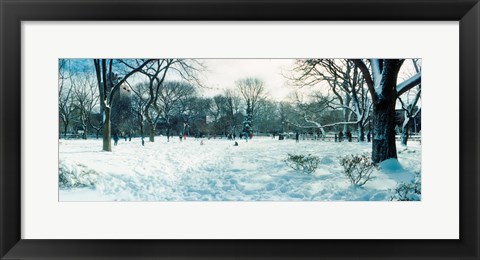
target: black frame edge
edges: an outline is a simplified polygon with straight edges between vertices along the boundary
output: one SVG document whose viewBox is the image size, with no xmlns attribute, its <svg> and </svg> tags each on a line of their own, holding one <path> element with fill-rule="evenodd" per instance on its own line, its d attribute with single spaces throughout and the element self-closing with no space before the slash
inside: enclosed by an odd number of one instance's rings
<svg viewBox="0 0 480 260">
<path fill-rule="evenodd" d="M 0 34 L 0 55 L 1 59 L 0 68 L 0 123 L 1 127 L 0 132 L 0 210 L 1 217 L 0 224 L 0 257 L 19 242 L 21 237 L 21 184 L 20 180 L 21 164 L 21 142 L 20 77 L 21 72 L 20 61 L 20 53 L 21 49 L 20 36 L 19 18 L 15 12 L 9 12 L 8 4 L 1 1 L 0 6 L 1 27 Z"/>
<path fill-rule="evenodd" d="M 275 1 L 265 0 L 257 2 L 247 0 L 241 1 L 229 0 L 222 2 L 214 0 L 158 1 L 135 1 L 131 0 L 109 1 L 41 0 L 37 1 L 11 0 L 0 0 L 0 179 L 0 259 L 95 259 L 145 259 L 149 258 L 202 259 L 358 259 L 386 258 L 399 259 L 479 259 L 479 181 L 479 112 L 479 36 L 480 6 L 476 0 L 437 0 L 433 1 L 397 0 L 375 0 L 301 1 L 285 0 Z M 21 80 L 21 39 L 20 21 L 25 20 L 158 20 L 165 20 L 387 20 L 460 20 L 460 119 L 461 171 L 460 186 L 461 240 L 420 240 L 323 240 L 321 248 L 316 248 L 315 241 L 201 240 L 24 240 L 20 239 L 21 229 L 20 187 L 21 129 L 21 112 L 20 108 L 21 98 L 20 88 Z M 341 257 L 332 250 L 355 244 L 356 252 L 341 251 Z M 247 12 L 252 8 L 261 10 L 274 6 L 266 15 L 262 12 Z M 372 242 L 377 247 L 384 247 L 378 252 L 372 253 Z M 117 3 L 115 14 L 107 10 Z M 350 7 L 348 11 L 342 12 L 346 5 Z M 359 15 L 358 10 L 367 10 Z M 322 8 L 320 12 L 314 12 L 318 8 Z M 408 14 L 405 10 L 415 10 Z M 439 253 L 432 256 L 435 249 Z M 387 11 L 378 13 L 387 7 Z M 137 14 L 132 14 L 132 7 Z"/>
</svg>

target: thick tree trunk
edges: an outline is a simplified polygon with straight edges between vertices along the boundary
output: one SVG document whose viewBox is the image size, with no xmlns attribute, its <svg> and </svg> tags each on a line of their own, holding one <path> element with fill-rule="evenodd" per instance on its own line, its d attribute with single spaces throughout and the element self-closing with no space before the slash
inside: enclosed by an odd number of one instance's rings
<svg viewBox="0 0 480 260">
<path fill-rule="evenodd" d="M 112 151 L 111 146 L 111 109 L 107 107 L 107 108 L 104 109 L 105 116 L 105 120 L 103 130 L 103 151 Z"/>
<path fill-rule="evenodd" d="M 372 162 L 378 163 L 390 158 L 397 158 L 395 139 L 395 102 L 394 98 L 393 100 L 380 100 L 374 105 L 373 114 L 373 130 L 372 153 Z"/>
</svg>

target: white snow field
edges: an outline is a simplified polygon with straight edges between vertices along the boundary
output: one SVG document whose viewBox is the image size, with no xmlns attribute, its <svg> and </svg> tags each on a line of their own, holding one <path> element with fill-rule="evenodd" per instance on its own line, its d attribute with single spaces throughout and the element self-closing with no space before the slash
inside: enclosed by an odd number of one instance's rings
<svg viewBox="0 0 480 260">
<path fill-rule="evenodd" d="M 139 138 L 135 138 L 130 142 L 121 139 L 116 147 L 112 145 L 113 152 L 102 152 L 102 140 L 59 140 L 59 172 L 62 176 L 59 186 L 59 201 L 66 201 L 354 201 L 390 201 L 398 184 L 410 182 L 421 169 L 421 145 L 411 140 L 406 148 L 397 143 L 399 161 L 389 160 L 382 163 L 379 171 L 375 170 L 371 175 L 376 177 L 361 187 L 352 186 L 343 173 L 343 168 L 339 162 L 339 157 L 351 154 L 371 153 L 371 143 L 344 142 L 340 143 L 310 140 L 302 140 L 298 143 L 290 139 L 280 141 L 269 137 L 255 137 L 247 142 L 238 139 L 239 146 L 234 146 L 232 141 L 225 139 L 203 139 L 204 145 L 192 137 L 180 142 L 178 138 L 174 138 L 167 142 L 166 137 L 157 137 L 153 143 L 146 140 L 143 147 Z M 320 167 L 310 175 L 289 168 L 284 161 L 288 154 L 310 154 L 318 156 L 321 160 Z"/>
</svg>

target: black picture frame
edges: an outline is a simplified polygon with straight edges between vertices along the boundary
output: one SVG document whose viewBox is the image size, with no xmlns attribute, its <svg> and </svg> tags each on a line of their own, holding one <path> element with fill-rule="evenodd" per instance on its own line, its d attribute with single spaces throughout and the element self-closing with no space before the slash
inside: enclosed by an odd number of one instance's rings
<svg viewBox="0 0 480 260">
<path fill-rule="evenodd" d="M 115 0 L 0 0 L 1 36 L 0 57 L 0 186 L 0 259 L 207 259 L 437 259 L 479 259 L 479 179 L 478 175 L 479 143 L 479 38 L 480 6 L 477 0 L 275 0 Z M 278 20 L 385 21 L 460 21 L 460 181 L 460 239 L 456 240 L 152 240 L 33 240 L 21 239 L 21 73 L 21 21 L 84 21 L 89 20 L 97 21 L 204 20 L 220 21 L 229 20 Z"/>
</svg>

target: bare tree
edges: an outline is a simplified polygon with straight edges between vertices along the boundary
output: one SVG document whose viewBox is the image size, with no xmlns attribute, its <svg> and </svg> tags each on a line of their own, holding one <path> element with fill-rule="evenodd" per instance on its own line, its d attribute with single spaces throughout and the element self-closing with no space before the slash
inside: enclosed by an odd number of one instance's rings
<svg viewBox="0 0 480 260">
<path fill-rule="evenodd" d="M 132 110 L 134 119 L 133 123 L 137 125 L 142 139 L 143 140 L 145 133 L 144 125 L 145 119 L 145 112 L 146 112 L 145 108 L 148 102 L 149 98 L 149 83 L 143 82 L 144 83 L 139 83 L 135 85 L 136 86 L 131 89 L 134 94 L 132 98 Z"/>
<path fill-rule="evenodd" d="M 159 100 L 161 88 L 166 78 L 167 74 L 175 74 L 180 77 L 185 81 L 201 85 L 200 79 L 198 77 L 198 72 L 203 70 L 203 64 L 194 59 L 158 59 L 147 65 L 139 72 L 147 77 L 148 93 L 146 100 L 147 101 L 144 107 L 143 115 L 148 125 L 149 137 L 150 142 L 154 142 L 155 138 L 156 126 L 162 114 L 160 107 Z M 133 62 L 124 62 L 125 65 L 131 69 L 135 69 L 140 63 L 137 59 L 133 65 L 130 64 Z M 168 139 L 169 141 L 170 134 L 168 134 Z"/>
<path fill-rule="evenodd" d="M 232 134 L 237 132 L 237 128 L 241 123 L 240 119 L 241 120 L 238 116 L 240 112 L 240 109 L 241 99 L 237 92 L 233 89 L 226 89 L 223 94 L 225 98 L 226 114 L 227 112 L 228 123 L 230 127 L 230 131 Z"/>
<path fill-rule="evenodd" d="M 159 86 L 158 97 L 158 108 L 159 114 L 165 122 L 167 129 L 167 135 L 168 141 L 171 134 L 172 120 L 175 114 L 175 111 L 178 111 L 178 106 L 180 106 L 182 98 L 186 97 L 190 95 L 195 92 L 194 86 L 186 82 L 178 81 L 169 81 L 165 82 Z"/>
<path fill-rule="evenodd" d="M 402 125 L 401 140 L 401 144 L 406 146 L 408 141 L 409 135 L 409 130 L 411 122 L 418 116 L 422 109 L 418 106 L 421 96 L 421 83 L 419 85 L 411 89 L 404 93 L 404 95 L 397 97 L 400 103 L 404 112 L 404 121 Z M 414 67 L 416 73 L 420 73 L 420 65 L 418 59 L 412 59 L 412 63 Z"/>
<path fill-rule="evenodd" d="M 343 122 L 343 121 L 332 123 L 326 123 L 325 116 L 325 112 L 331 108 L 332 98 L 324 95 L 319 92 L 314 93 L 308 96 L 303 95 L 299 91 L 295 91 L 291 97 L 293 106 L 290 107 L 289 115 L 286 119 L 288 123 L 293 125 L 297 128 L 302 129 L 317 129 L 321 131 L 322 135 L 325 135 L 325 128 L 338 125 L 355 124 L 355 122 Z"/>
<path fill-rule="evenodd" d="M 71 122 L 72 117 L 75 110 L 74 100 L 71 86 L 67 84 L 70 82 L 72 76 L 68 68 L 69 65 L 67 60 L 60 59 L 59 62 L 59 116 L 61 121 L 63 125 L 64 138 L 68 137 L 67 136 L 68 128 Z"/>
<path fill-rule="evenodd" d="M 148 81 L 146 82 L 147 90 L 147 95 L 141 98 L 146 98 L 146 103 L 143 107 L 144 110 L 141 117 L 144 117 L 148 125 L 149 139 L 150 143 L 155 141 L 156 125 L 160 117 L 160 110 L 158 105 L 158 101 L 160 88 L 164 82 L 166 76 L 169 69 L 175 61 L 174 59 L 159 59 L 144 67 L 140 72 L 148 78 Z"/>
<path fill-rule="evenodd" d="M 281 129 L 281 123 L 279 119 L 279 106 L 278 102 L 266 99 L 262 99 L 257 107 L 256 124 L 256 130 L 261 133 L 271 134 L 274 133 L 278 133 Z"/>
<path fill-rule="evenodd" d="M 212 103 L 212 99 L 210 98 L 199 97 L 192 93 L 181 98 L 180 103 L 177 114 L 183 119 L 183 123 L 181 131 L 188 136 L 190 136 L 192 129 L 197 136 L 202 133 L 207 131 L 207 126 L 206 121 L 207 111 L 209 111 Z"/>
<path fill-rule="evenodd" d="M 371 110 L 371 101 L 361 73 L 356 65 L 352 61 L 345 59 L 309 59 L 305 60 L 297 60 L 294 69 L 295 75 L 289 78 L 293 79 L 293 83 L 302 86 L 311 86 L 322 85 L 325 81 L 336 98 L 336 104 L 332 102 L 332 109 L 340 109 L 343 111 L 344 131 L 346 132 L 351 120 L 355 119 L 359 141 L 364 141 L 364 130 L 369 118 Z"/>
<path fill-rule="evenodd" d="M 72 77 L 72 81 L 71 86 L 73 90 L 73 94 L 75 107 L 78 112 L 78 121 L 81 126 L 83 131 L 82 136 L 83 139 L 87 139 L 88 130 L 88 126 L 91 125 L 91 116 L 93 109 L 97 106 L 99 101 L 98 94 L 98 89 L 93 78 L 87 73 L 83 73 L 76 76 L 77 77 Z M 97 139 L 98 137 L 98 130 L 97 132 Z"/>
<path fill-rule="evenodd" d="M 103 114 L 103 120 L 104 124 L 103 131 L 103 151 L 111 151 L 111 110 L 115 93 L 122 84 L 131 76 L 143 68 L 153 60 L 143 60 L 133 67 L 128 69 L 128 72 L 121 77 L 115 77 L 114 68 L 113 67 L 114 60 L 110 59 L 93 59 L 97 80 L 97 84 L 99 89 L 100 103 L 101 110 Z"/>
<path fill-rule="evenodd" d="M 229 131 L 225 128 L 227 128 L 226 120 L 227 114 L 227 102 L 226 97 L 220 94 L 213 97 L 211 105 L 209 111 L 210 114 L 213 118 L 214 129 L 214 133 L 221 133 L 221 132 L 224 134 Z"/>
<path fill-rule="evenodd" d="M 258 104 L 260 100 L 264 98 L 263 95 L 265 90 L 263 81 L 257 78 L 248 77 L 243 79 L 237 80 L 235 83 L 239 92 L 243 98 L 246 106 L 246 115 L 253 124 L 254 121 L 254 117 L 256 110 Z"/>
<path fill-rule="evenodd" d="M 397 154 L 395 140 L 395 105 L 397 98 L 415 86 L 421 83 L 421 71 L 408 79 L 398 84 L 397 83 L 398 74 L 405 60 L 401 59 L 369 59 L 370 69 L 367 65 L 366 61 L 359 59 L 354 59 L 353 61 L 361 71 L 369 90 L 373 105 L 373 129 L 372 158 L 373 162 L 377 163 L 390 158 L 397 158 Z"/>
</svg>

